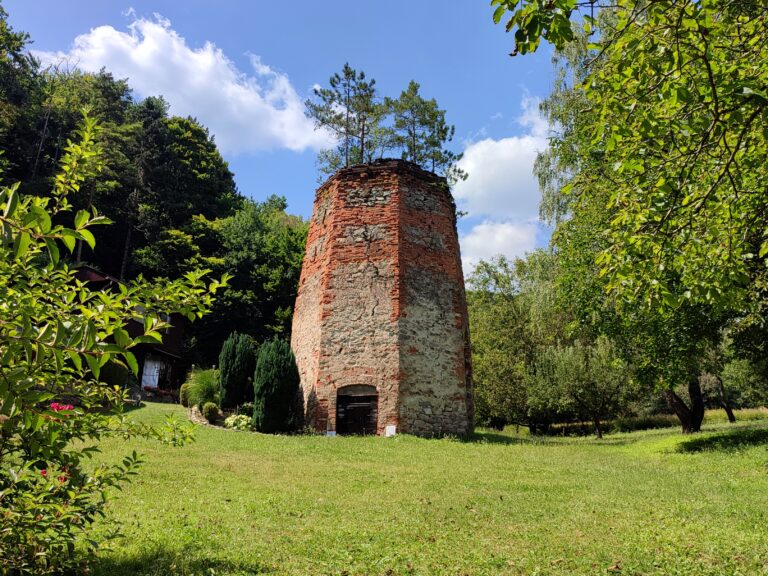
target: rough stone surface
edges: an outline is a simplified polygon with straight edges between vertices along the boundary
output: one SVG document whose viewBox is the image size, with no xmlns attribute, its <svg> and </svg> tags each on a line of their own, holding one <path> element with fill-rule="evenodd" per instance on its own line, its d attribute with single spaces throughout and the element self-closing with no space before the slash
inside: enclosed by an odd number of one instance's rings
<svg viewBox="0 0 768 576">
<path fill-rule="evenodd" d="M 387 160 L 341 170 L 317 190 L 293 320 L 292 343 L 301 376 L 307 411 L 307 422 L 320 431 L 336 430 L 337 393 L 340 388 L 363 385 L 374 386 L 378 395 L 377 430 L 382 435 L 387 425 L 396 425 L 399 432 L 428 436 L 449 434 L 462 436 L 472 430 L 473 408 L 469 340 L 466 303 L 456 227 L 454 203 L 444 179 L 402 160 Z"/>
</svg>

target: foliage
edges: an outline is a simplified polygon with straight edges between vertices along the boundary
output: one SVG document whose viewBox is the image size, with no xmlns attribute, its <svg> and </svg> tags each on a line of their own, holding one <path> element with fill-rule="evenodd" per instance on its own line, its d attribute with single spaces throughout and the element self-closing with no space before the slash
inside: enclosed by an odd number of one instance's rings
<svg viewBox="0 0 768 576">
<path fill-rule="evenodd" d="M 545 408 L 554 412 L 573 413 L 580 419 L 592 422 L 598 439 L 603 435 L 603 422 L 616 416 L 625 405 L 624 399 L 629 388 L 630 372 L 617 355 L 611 342 L 604 336 L 600 336 L 593 345 L 576 341 L 573 345 L 548 347 L 540 352 L 530 378 L 536 383 L 532 388 L 531 401 L 533 405 L 543 404 Z"/>
<path fill-rule="evenodd" d="M 469 289 L 467 294 L 472 348 L 472 362 L 476 419 L 478 423 L 496 427 L 509 423 L 528 423 L 528 401 L 525 377 L 526 371 L 526 359 L 532 356 L 531 341 L 524 337 L 530 316 L 528 308 L 523 305 L 520 299 L 513 264 L 501 257 L 488 262 L 480 261 L 469 279 Z"/>
<path fill-rule="evenodd" d="M 142 274 L 146 278 L 179 278 L 198 269 L 211 269 L 216 275 L 230 271 L 243 278 L 225 302 L 220 300 L 203 327 L 188 329 L 183 363 L 209 366 L 215 363 L 223 340 L 234 329 L 263 339 L 288 328 L 299 272 L 281 268 L 278 253 L 265 264 L 266 249 L 245 255 L 242 246 L 233 247 L 234 255 L 225 244 L 230 240 L 220 233 L 223 223 L 236 215 L 246 202 L 236 189 L 234 178 L 207 129 L 194 119 L 173 117 L 161 96 L 135 101 L 129 83 L 104 70 L 94 73 L 54 66 L 42 70 L 27 52 L 29 36 L 11 30 L 4 11 L 0 13 L 0 150 L 0 166 L 5 168 L 3 183 L 21 181 L 20 192 L 33 195 L 47 196 L 67 139 L 71 137 L 84 107 L 99 120 L 100 129 L 94 137 L 102 151 L 103 169 L 68 197 L 74 211 L 95 209 L 115 223 L 110 228 L 93 227 L 98 249 L 92 249 L 86 241 L 76 240 L 73 262 L 85 262 L 120 280 L 132 280 Z M 248 258 L 259 267 L 277 264 L 266 289 L 252 277 L 252 269 L 237 268 L 237 261 Z M 283 222 L 301 237 L 302 220 L 286 215 L 283 202 Z M 290 266 L 300 265 L 303 245 L 298 249 L 291 245 Z M 262 236 L 260 246 L 280 248 Z M 282 285 L 272 279 L 281 275 L 286 279 Z M 243 219 L 245 225 L 257 225 L 256 220 Z M 202 338 L 204 328 L 212 328 L 209 335 Z M 282 230 L 277 223 L 269 230 Z"/>
<path fill-rule="evenodd" d="M 244 402 L 244 403 L 236 407 L 236 414 L 241 415 L 247 415 L 251 417 L 253 413 L 254 403 L 252 402 Z"/>
<path fill-rule="evenodd" d="M 511 423 L 527 425 L 536 431 L 545 431 L 552 422 L 571 417 L 552 409 L 554 404 L 533 401 L 539 381 L 528 377 L 543 349 L 569 341 L 572 337 L 569 328 L 573 318 L 568 299 L 563 297 L 558 288 L 558 261 L 554 252 L 538 250 L 512 262 L 503 257 L 479 262 L 469 280 L 468 302 L 473 353 L 473 375 L 479 421 L 495 426 Z"/>
<path fill-rule="evenodd" d="M 699 383 L 699 373 L 706 369 L 707 350 L 716 345 L 732 315 L 710 303 L 686 299 L 676 301 L 655 299 L 644 292 L 615 290 L 601 263 L 601 257 L 615 245 L 612 235 L 617 226 L 618 207 L 610 201 L 618 186 L 612 174 L 614 169 L 600 139 L 595 141 L 594 127 L 604 121 L 584 87 L 604 64 L 605 53 L 597 54 L 591 51 L 585 34 L 576 34 L 575 40 L 555 56 L 557 75 L 552 93 L 541 106 L 553 129 L 549 149 L 537 159 L 536 170 L 543 191 L 542 216 L 557 225 L 552 241 L 558 258 L 558 291 L 566 296 L 574 319 L 572 335 L 593 340 L 601 335 L 608 336 L 625 362 L 633 367 L 636 381 L 649 391 L 654 388 L 663 390 L 669 406 L 677 413 L 684 431 L 698 431 L 704 412 L 704 400 Z M 616 13 L 604 10 L 595 21 L 602 31 L 616 29 Z M 679 276 L 663 265 L 659 270 L 679 289 Z M 679 396 L 680 384 L 687 388 L 688 404 Z"/>
<path fill-rule="evenodd" d="M 242 431 L 247 431 L 251 429 L 252 417 L 244 414 L 232 415 L 226 418 L 223 425 L 227 428 L 234 429 Z"/>
<path fill-rule="evenodd" d="M 181 386 L 179 392 L 179 399 L 180 403 L 183 407 L 187 408 L 191 407 L 189 396 L 191 384 L 190 382 L 184 382 Z"/>
<path fill-rule="evenodd" d="M 254 377 L 254 397 L 253 425 L 256 430 L 267 433 L 299 431 L 303 423 L 303 400 L 301 391 L 299 374 L 294 355 L 289 345 L 286 341 L 275 338 L 261 345 L 258 355 Z"/>
<path fill-rule="evenodd" d="M 764 38 L 768 14 L 760 3 L 719 0 L 692 2 L 621 0 L 604 4 L 614 16 L 611 26 L 600 26 L 594 19 L 584 17 L 588 27 L 598 24 L 592 55 L 597 64 L 588 71 L 581 86 L 596 116 L 590 140 L 583 143 L 584 153 L 599 155 L 606 170 L 599 174 L 590 169 L 573 172 L 574 186 L 603 179 L 611 183 L 607 205 L 614 212 L 607 231 L 609 243 L 599 257 L 600 268 L 609 277 L 609 288 L 620 295 L 664 306 L 676 306 L 685 301 L 738 309 L 739 313 L 760 310 L 762 322 L 768 241 L 765 225 L 767 210 L 765 191 L 768 175 L 764 160 L 768 146 L 764 128 L 768 99 L 764 91 L 768 70 Z M 560 47 L 574 38 L 575 21 L 571 21 L 575 8 L 604 3 L 567 0 L 543 3 L 526 0 L 497 0 L 496 21 L 511 10 L 510 28 L 517 27 L 516 40 L 522 52 L 536 47 L 540 34 Z"/>
<path fill-rule="evenodd" d="M 202 410 L 204 404 L 210 402 L 218 404 L 220 400 L 219 395 L 218 371 L 214 369 L 204 369 L 196 368 L 191 371 L 186 383 L 189 384 L 188 393 L 188 399 L 190 406 L 197 406 L 198 410 Z"/>
<path fill-rule="evenodd" d="M 412 80 L 405 91 L 396 99 L 386 99 L 385 103 L 393 116 L 393 124 L 394 144 L 402 149 L 402 158 L 415 163 L 435 173 L 445 173 L 451 183 L 464 179 L 468 175 L 456 165 L 463 155 L 453 153 L 443 147 L 454 138 L 455 127 L 445 122 L 445 110 L 440 110 L 435 99 L 425 100 L 419 93 L 420 85 Z"/>
<path fill-rule="evenodd" d="M 247 335 L 233 332 L 223 344 L 219 358 L 219 392 L 222 408 L 230 409 L 253 400 L 253 384 L 252 379 L 255 368 L 256 352 L 255 342 Z"/>
<path fill-rule="evenodd" d="M 314 95 L 319 101 L 314 103 L 310 98 L 305 103 L 308 116 L 314 120 L 316 126 L 328 129 L 341 141 L 338 153 L 344 167 L 363 162 L 370 162 L 375 152 L 375 145 L 368 140 L 378 127 L 385 110 L 377 99 L 374 79 L 366 80 L 365 71 L 356 72 L 346 62 L 341 73 L 335 73 L 329 80 L 329 88 L 314 88 Z"/>
<path fill-rule="evenodd" d="M 763 376 L 748 359 L 737 359 L 730 360 L 723 368 L 721 375 L 724 386 L 728 391 L 735 407 L 742 408 L 768 406 L 768 383 Z"/>
<path fill-rule="evenodd" d="M 164 437 L 160 430 L 132 423 L 122 412 L 126 391 L 101 382 L 101 370 L 110 362 L 124 363 L 135 375 L 139 366 L 130 348 L 142 343 L 159 343 L 167 323 L 161 319 L 174 310 L 192 319 L 201 316 L 212 302 L 212 295 L 221 284 L 213 281 L 206 288 L 201 273 L 190 273 L 181 281 L 121 285 L 115 292 L 91 291 L 86 284 L 76 280 L 60 249 L 72 254 L 78 241 L 94 246 L 92 226 L 109 222 L 95 211 L 78 210 L 72 219 L 70 199 L 100 167 L 96 123 L 86 116 L 76 142 L 67 142 L 50 195 L 43 197 L 24 195 L 17 183 L 0 189 L 0 383 L 0 497 L 3 513 L 0 517 L 0 553 L 5 571 L 24 575 L 76 571 L 81 559 L 74 555 L 76 542 L 92 553 L 102 537 L 114 536 L 114 531 L 97 537 L 91 523 L 103 514 L 108 489 L 123 486 L 141 462 L 135 452 L 114 465 L 93 465 L 90 460 L 98 451 L 101 440 L 111 435 Z M 142 334 L 131 337 L 126 325 L 141 309 Z M 168 441 L 182 441 L 188 432 L 174 424 Z M 71 228 L 59 223 L 73 221 Z"/>
<path fill-rule="evenodd" d="M 444 146 L 453 139 L 455 127 L 446 123 L 444 110 L 440 110 L 435 99 L 426 100 L 419 93 L 420 86 L 413 79 L 397 99 L 386 97 L 381 101 L 378 97 L 374 80 L 367 81 L 364 72 L 357 72 L 346 63 L 341 74 L 336 73 L 329 80 L 330 88 L 315 88 L 316 101 L 306 100 L 307 115 L 314 120 L 316 127 L 330 130 L 340 141 L 336 148 L 319 152 L 317 161 L 321 174 L 327 176 L 344 167 L 359 163 L 366 163 L 382 157 L 387 150 L 401 149 L 403 159 L 416 163 L 426 170 L 445 175 L 451 184 L 468 176 L 457 165 L 462 156 L 449 150 Z"/>
<path fill-rule="evenodd" d="M 204 417 L 209 423 L 214 424 L 218 418 L 219 414 L 219 406 L 214 402 L 207 402 L 203 404 L 201 412 Z"/>
<path fill-rule="evenodd" d="M 223 342 L 233 330 L 261 341 L 278 334 L 287 334 L 290 330 L 293 305 L 295 301 L 308 228 L 308 223 L 299 217 L 286 214 L 286 198 L 271 196 L 262 202 L 244 201 L 242 208 L 229 218 L 217 220 L 211 225 L 215 239 L 211 242 L 215 247 L 211 249 L 218 262 L 212 269 L 231 274 L 230 288 L 218 299 L 209 315 L 191 328 L 190 360 L 203 365 L 216 363 Z"/>
</svg>

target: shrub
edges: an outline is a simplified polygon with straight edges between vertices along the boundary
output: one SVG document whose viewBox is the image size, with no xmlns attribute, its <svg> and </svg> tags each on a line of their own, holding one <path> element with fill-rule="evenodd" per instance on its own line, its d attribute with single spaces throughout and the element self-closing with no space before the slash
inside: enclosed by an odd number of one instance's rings
<svg viewBox="0 0 768 576">
<path fill-rule="evenodd" d="M 249 418 L 253 415 L 254 403 L 252 402 L 246 402 L 236 407 L 236 414 L 248 415 Z"/>
<path fill-rule="evenodd" d="M 253 390 L 252 379 L 255 367 L 256 355 L 256 345 L 250 336 L 233 332 L 223 344 L 219 357 L 219 380 L 221 404 L 223 409 L 231 409 L 245 402 L 253 400 Z"/>
<path fill-rule="evenodd" d="M 301 428 L 303 421 L 303 400 L 301 395 L 299 375 L 294 356 L 287 341 L 276 339 L 264 343 L 260 348 L 254 378 L 254 399 L 253 426 L 259 431 L 268 433 L 296 431 Z"/>
<path fill-rule="evenodd" d="M 232 415 L 226 418 L 223 425 L 227 428 L 239 430 L 246 431 L 251 429 L 251 417 L 244 414 L 237 415 Z"/>
<path fill-rule="evenodd" d="M 618 418 L 613 421 L 613 429 L 618 432 L 630 432 L 644 430 L 673 427 L 678 427 L 681 423 L 676 416 L 668 414 L 653 415 Z"/>
<path fill-rule="evenodd" d="M 196 406 L 202 413 L 203 405 L 208 402 L 212 402 L 218 404 L 219 400 L 218 376 L 216 369 L 194 369 L 190 374 L 186 383 L 189 384 L 188 393 L 188 401 L 190 406 Z"/>
<path fill-rule="evenodd" d="M 67 143 L 51 193 L 43 197 L 23 195 L 18 184 L 0 188 L 0 287 L 0 371 L 2 378 L 0 385 L 0 573 L 29 575 L 85 572 L 81 559 L 94 552 L 102 539 L 117 535 L 115 530 L 92 530 L 93 521 L 103 515 L 108 494 L 128 481 L 141 461 L 135 452 L 115 464 L 93 463 L 101 438 L 139 436 L 165 438 L 178 443 L 189 433 L 176 423 L 167 437 L 160 430 L 134 424 L 122 411 L 128 391 L 103 383 L 100 370 L 110 362 L 122 362 L 136 375 L 137 362 L 130 349 L 143 341 L 159 342 L 167 325 L 162 315 L 179 310 L 191 320 L 204 312 L 218 283 L 205 287 L 200 273 L 187 274 L 183 281 L 148 283 L 141 280 L 114 291 L 92 291 L 87 284 L 75 280 L 75 272 L 60 259 L 60 250 L 73 251 L 78 240 L 94 247 L 91 225 L 107 223 L 94 212 L 79 210 L 72 219 L 67 195 L 76 192 L 98 164 L 95 122 L 86 117 L 76 143 Z M 139 335 L 130 336 L 128 322 L 142 309 L 144 323 Z M 74 220 L 72 229 L 63 225 Z"/>
<path fill-rule="evenodd" d="M 206 420 L 211 424 L 215 423 L 218 418 L 219 414 L 219 407 L 216 403 L 212 402 L 206 402 L 202 408 L 202 413 Z"/>
<path fill-rule="evenodd" d="M 187 408 L 191 407 L 190 406 L 189 398 L 190 382 L 186 382 L 181 385 L 179 392 L 179 400 L 181 405 Z"/>
</svg>

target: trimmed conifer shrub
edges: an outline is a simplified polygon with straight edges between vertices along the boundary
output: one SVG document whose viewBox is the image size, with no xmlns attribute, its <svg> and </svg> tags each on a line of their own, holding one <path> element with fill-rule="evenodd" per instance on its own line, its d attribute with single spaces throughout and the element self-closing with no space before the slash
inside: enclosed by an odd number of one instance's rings
<svg viewBox="0 0 768 576">
<path fill-rule="evenodd" d="M 180 403 L 183 407 L 189 408 L 190 406 L 189 395 L 189 391 L 191 386 L 190 382 L 186 382 L 181 385 L 179 393 L 179 397 Z"/>
<path fill-rule="evenodd" d="M 219 406 L 213 402 L 206 402 L 203 406 L 202 413 L 205 418 L 209 423 L 214 424 L 218 418 L 219 414 Z"/>
<path fill-rule="evenodd" d="M 296 431 L 301 428 L 303 421 L 303 400 L 300 388 L 300 378 L 294 355 L 288 343 L 277 338 L 262 344 L 259 350 L 254 377 L 254 399 L 253 426 L 258 431 L 268 433 Z"/>
<path fill-rule="evenodd" d="M 242 404 L 253 400 L 253 390 L 252 379 L 254 372 L 256 360 L 256 344 L 249 335 L 232 332 L 223 345 L 219 357 L 219 379 L 221 406 L 225 409 L 232 409 Z"/>
</svg>

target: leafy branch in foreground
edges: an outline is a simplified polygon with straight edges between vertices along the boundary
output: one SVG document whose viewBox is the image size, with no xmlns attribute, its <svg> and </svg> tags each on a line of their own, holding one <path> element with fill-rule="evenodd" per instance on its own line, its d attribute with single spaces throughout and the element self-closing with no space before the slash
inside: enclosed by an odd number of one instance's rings
<svg viewBox="0 0 768 576">
<path fill-rule="evenodd" d="M 91 291 L 61 257 L 61 246 L 72 254 L 78 239 L 94 247 L 92 226 L 109 222 L 95 211 L 76 211 L 71 228 L 62 225 L 71 209 L 67 197 L 101 169 L 96 141 L 97 124 L 86 115 L 76 141 L 68 143 L 49 197 L 24 196 L 16 184 L 0 190 L 0 502 L 0 553 L 4 570 L 16 574 L 52 574 L 75 569 L 100 543 L 91 530 L 93 521 L 102 516 L 108 489 L 122 486 L 135 473 L 141 458 L 134 452 L 118 464 L 109 466 L 92 462 L 99 440 L 109 435 L 154 437 L 177 445 L 190 438 L 189 429 L 171 421 L 165 430 L 134 424 L 123 413 L 126 391 L 99 382 L 100 369 L 111 362 L 127 365 L 135 374 L 139 368 L 131 349 L 139 343 L 158 343 L 170 312 L 179 312 L 191 320 L 202 316 L 211 305 L 214 293 L 228 280 L 204 282 L 205 272 L 190 272 L 182 280 L 148 283 L 140 279 L 113 292 Z M 141 334 L 131 337 L 126 325 L 132 320 L 141 321 Z"/>
</svg>

